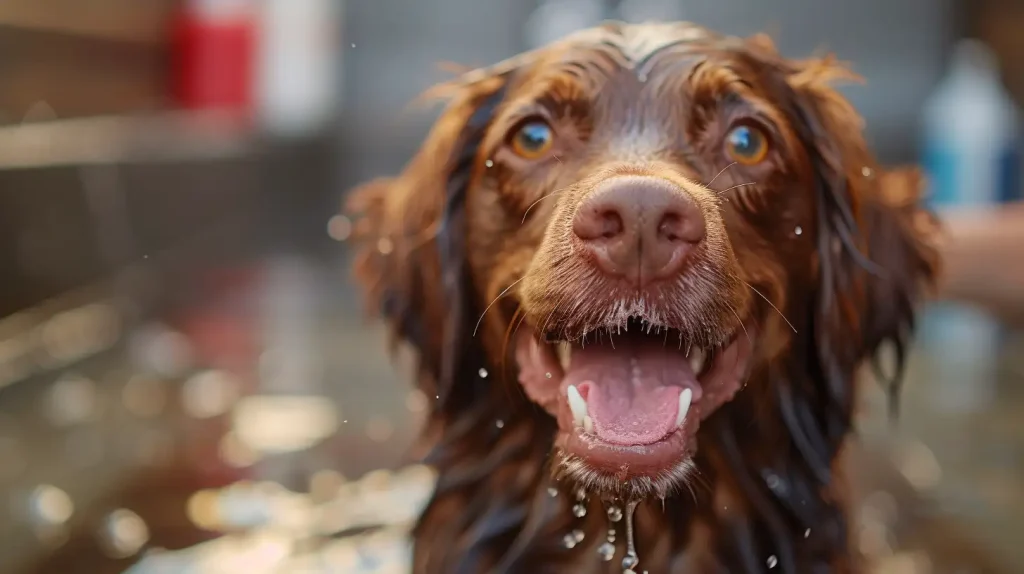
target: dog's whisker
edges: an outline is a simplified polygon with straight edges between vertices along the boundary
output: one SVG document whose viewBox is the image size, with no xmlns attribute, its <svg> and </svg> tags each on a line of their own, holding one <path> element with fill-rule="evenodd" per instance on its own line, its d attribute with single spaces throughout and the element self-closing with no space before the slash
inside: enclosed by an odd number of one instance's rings
<svg viewBox="0 0 1024 574">
<path fill-rule="evenodd" d="M 753 345 L 753 341 L 743 321 L 739 315 L 734 307 L 730 303 L 729 308 L 730 312 L 735 316 L 747 339 Z"/>
<path fill-rule="evenodd" d="M 692 480 L 688 480 L 688 484 L 694 487 L 695 492 L 699 487 L 706 494 L 713 494 L 713 489 L 709 479 L 695 466 L 691 475 Z"/>
<path fill-rule="evenodd" d="M 733 166 L 736 165 L 736 162 L 732 162 L 715 175 L 705 186 L 710 189 L 711 184 L 720 176 L 726 171 Z"/>
<path fill-rule="evenodd" d="M 688 479 L 683 482 L 685 487 L 690 494 L 695 506 L 699 505 L 698 498 L 695 490 L 693 486 L 693 482 Z M 664 510 L 664 499 L 662 499 L 663 512 Z"/>
<path fill-rule="evenodd" d="M 715 190 L 714 193 L 720 195 L 731 190 L 746 186 L 756 185 L 756 182 L 747 182 L 739 184 L 720 190 Z"/>
<path fill-rule="evenodd" d="M 526 315 L 520 306 L 517 310 L 518 317 L 514 318 L 515 325 L 510 336 L 514 338 L 520 328 L 526 320 Z"/>
<path fill-rule="evenodd" d="M 531 209 L 545 199 L 552 197 L 569 189 L 568 187 L 564 187 L 566 188 L 561 188 L 543 196 L 530 204 L 524 212 L 521 224 L 525 224 L 526 219 Z"/>
<path fill-rule="evenodd" d="M 797 332 L 796 328 L 793 325 L 778 308 L 772 301 L 759 291 L 751 285 L 745 281 L 743 281 L 751 290 L 759 296 L 772 307 L 787 324 L 795 335 Z"/>
<path fill-rule="evenodd" d="M 476 336 L 484 317 L 489 309 L 499 300 L 508 293 L 511 289 L 525 278 L 525 276 L 513 282 L 494 298 L 485 308 L 481 314 L 474 328 L 472 336 Z"/>
</svg>

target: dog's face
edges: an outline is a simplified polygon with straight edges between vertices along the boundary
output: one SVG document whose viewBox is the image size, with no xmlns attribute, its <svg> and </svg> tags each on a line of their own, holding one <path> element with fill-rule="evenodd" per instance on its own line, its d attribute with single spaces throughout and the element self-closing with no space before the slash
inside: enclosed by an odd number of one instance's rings
<svg viewBox="0 0 1024 574">
<path fill-rule="evenodd" d="M 912 204 L 887 198 L 885 188 L 906 189 L 918 184 L 907 175 L 879 173 L 864 148 L 856 116 L 842 98 L 818 81 L 836 70 L 825 63 L 800 65 L 783 61 L 763 38 L 748 40 L 721 37 L 692 25 L 603 26 L 492 69 L 473 73 L 448 87 L 457 98 L 403 178 L 373 187 L 369 235 L 387 240 L 386 254 L 371 247 L 363 263 L 401 334 L 419 345 L 421 353 L 448 357 L 450 345 L 478 345 L 486 357 L 479 366 L 514 380 L 527 398 L 557 422 L 555 472 L 587 487 L 622 496 L 662 495 L 685 481 L 701 439 L 700 423 L 728 405 L 749 380 L 758 380 L 798 342 L 846 328 L 849 348 L 832 351 L 845 375 L 890 332 L 869 311 L 891 308 L 898 323 L 905 298 L 932 271 L 922 238 L 930 232 Z M 855 235 L 859 225 L 892 231 L 891 255 L 862 266 L 896 274 L 886 289 L 872 289 L 857 259 L 870 242 Z M 435 379 L 458 378 L 458 368 L 428 357 L 427 374 Z M 473 385 L 502 385 L 497 375 Z"/>
<path fill-rule="evenodd" d="M 780 316 L 755 291 L 782 308 L 791 274 L 807 275 L 815 239 L 813 178 L 808 157 L 770 89 L 742 53 L 723 51 L 720 42 L 693 28 L 689 37 L 667 30 L 628 29 L 613 42 L 578 41 L 550 52 L 510 85 L 483 140 L 481 155 L 489 160 L 467 195 L 467 230 L 471 275 L 479 279 L 479 303 L 485 306 L 510 290 L 485 316 L 492 353 L 501 353 L 504 332 L 518 310 L 523 320 L 512 327 L 519 381 L 527 395 L 557 419 L 564 466 L 579 478 L 612 488 L 634 477 L 647 477 L 654 488 L 666 488 L 685 476 L 701 422 L 738 392 L 755 362 L 771 359 L 762 341 L 783 339 Z"/>
</svg>

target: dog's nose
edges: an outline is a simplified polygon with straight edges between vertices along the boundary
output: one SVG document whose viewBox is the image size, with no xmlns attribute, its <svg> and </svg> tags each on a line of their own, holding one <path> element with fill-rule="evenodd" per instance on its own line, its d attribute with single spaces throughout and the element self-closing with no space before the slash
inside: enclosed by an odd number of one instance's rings
<svg viewBox="0 0 1024 574">
<path fill-rule="evenodd" d="M 573 221 L 573 231 L 600 269 L 606 273 L 628 280 L 640 287 L 655 281 L 669 278 L 681 272 L 690 253 L 706 236 L 706 227 L 704 217 L 699 207 L 684 190 L 665 179 L 645 176 L 623 176 L 610 179 L 602 183 L 580 205 Z"/>
</svg>

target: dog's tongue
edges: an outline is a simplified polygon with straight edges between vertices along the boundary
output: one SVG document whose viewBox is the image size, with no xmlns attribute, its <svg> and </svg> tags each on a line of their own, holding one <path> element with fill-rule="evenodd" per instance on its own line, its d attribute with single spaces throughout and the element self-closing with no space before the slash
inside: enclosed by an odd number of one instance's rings
<svg viewBox="0 0 1024 574">
<path fill-rule="evenodd" d="M 564 382 L 575 385 L 587 404 L 588 412 L 594 423 L 594 434 L 607 443 L 629 446 L 650 444 L 661 440 L 674 430 L 679 409 L 679 396 L 684 388 L 692 388 L 694 403 L 698 399 L 700 390 L 693 372 L 684 354 L 677 349 L 648 343 L 632 344 L 617 341 L 614 349 L 609 345 L 592 345 L 574 350 L 569 368 L 565 374 Z"/>
</svg>

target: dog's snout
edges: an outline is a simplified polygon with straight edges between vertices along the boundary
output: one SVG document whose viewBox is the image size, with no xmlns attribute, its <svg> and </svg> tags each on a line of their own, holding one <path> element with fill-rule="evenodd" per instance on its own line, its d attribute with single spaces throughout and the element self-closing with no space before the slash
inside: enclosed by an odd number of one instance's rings
<svg viewBox="0 0 1024 574">
<path fill-rule="evenodd" d="M 573 220 L 573 232 L 601 270 L 643 286 L 652 281 L 669 278 L 681 272 L 689 254 L 706 236 L 706 226 L 702 211 L 686 192 L 671 182 L 661 178 L 641 176 L 614 177 L 602 183 L 580 205 Z"/>
</svg>

